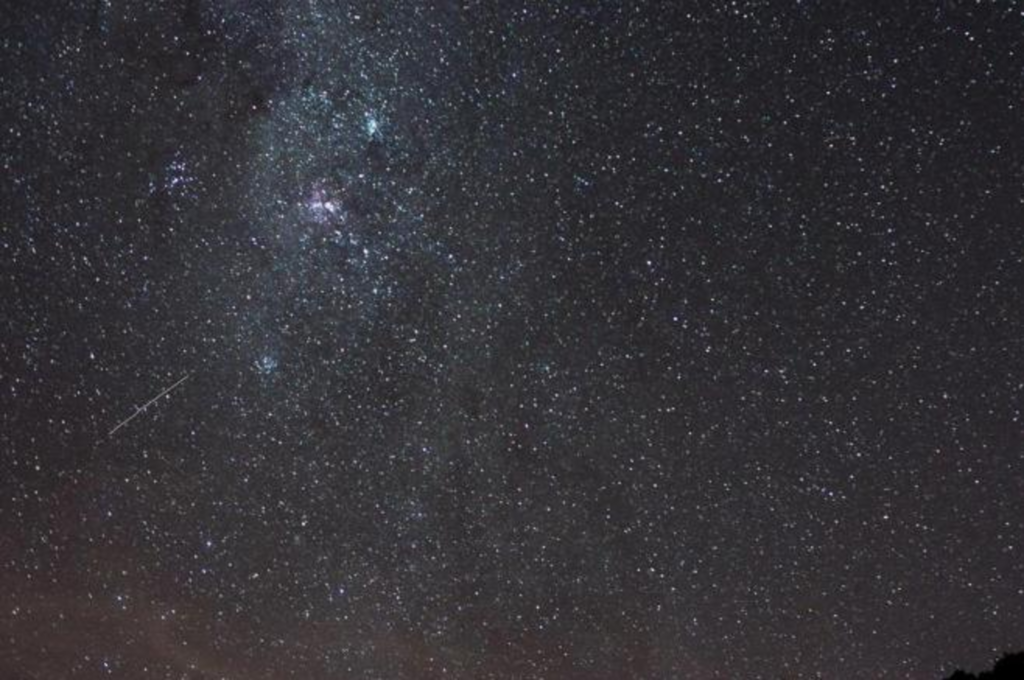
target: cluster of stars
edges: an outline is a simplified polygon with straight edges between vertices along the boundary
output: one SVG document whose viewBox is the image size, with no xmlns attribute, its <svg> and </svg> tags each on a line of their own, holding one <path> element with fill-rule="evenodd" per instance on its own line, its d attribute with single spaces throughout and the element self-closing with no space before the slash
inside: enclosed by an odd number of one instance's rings
<svg viewBox="0 0 1024 680">
<path fill-rule="evenodd" d="M 0 233 L 0 450 L 0 678 L 335 678 L 576 679 L 940 677 L 958 665 L 979 668 L 1024 641 L 1023 465 L 1019 451 L 1024 368 L 1019 221 L 1024 139 L 1019 133 L 1024 52 L 1019 9 L 1000 3 L 947 3 L 928 9 L 852 4 L 738 2 L 709 4 L 465 2 L 441 6 L 386 0 L 351 9 L 329 2 L 105 2 L 78 8 L 20 4 L 1 41 L 0 164 L 11 177 L 0 190 L 8 224 Z"/>
</svg>

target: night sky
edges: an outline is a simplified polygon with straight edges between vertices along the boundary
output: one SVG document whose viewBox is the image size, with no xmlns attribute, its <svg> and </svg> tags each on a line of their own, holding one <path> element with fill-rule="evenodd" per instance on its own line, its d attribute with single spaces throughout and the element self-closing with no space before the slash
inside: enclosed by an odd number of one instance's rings
<svg viewBox="0 0 1024 680">
<path fill-rule="evenodd" d="M 1024 2 L 616 1 L 7 0 L 0 11 L 0 671 L 2 679 L 325 680 L 939 678 L 958 666 L 978 670 L 1024 641 Z"/>
</svg>

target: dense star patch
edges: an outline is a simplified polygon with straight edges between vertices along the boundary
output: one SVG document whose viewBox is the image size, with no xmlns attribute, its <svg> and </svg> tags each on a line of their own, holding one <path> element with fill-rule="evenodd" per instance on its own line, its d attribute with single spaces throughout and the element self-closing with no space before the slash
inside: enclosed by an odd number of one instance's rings
<svg viewBox="0 0 1024 680">
<path fill-rule="evenodd" d="M 1018 3 L 687 2 L 191 0 L 14 1 L 0 19 L 0 660 L 1 678 L 417 678 L 936 678 L 1024 646 L 1024 304 L 1024 134 L 1024 13 Z"/>
</svg>

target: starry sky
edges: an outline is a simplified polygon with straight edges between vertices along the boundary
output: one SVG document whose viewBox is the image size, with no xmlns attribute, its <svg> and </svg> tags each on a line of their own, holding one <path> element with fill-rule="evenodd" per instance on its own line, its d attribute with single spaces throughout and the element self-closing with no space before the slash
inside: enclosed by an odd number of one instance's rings
<svg viewBox="0 0 1024 680">
<path fill-rule="evenodd" d="M 0 676 L 15 680 L 133 678 L 174 680 L 513 679 L 935 678 L 1024 646 L 1024 4 L 1017 2 L 454 0 L 13 0 L 0 13 Z"/>
</svg>

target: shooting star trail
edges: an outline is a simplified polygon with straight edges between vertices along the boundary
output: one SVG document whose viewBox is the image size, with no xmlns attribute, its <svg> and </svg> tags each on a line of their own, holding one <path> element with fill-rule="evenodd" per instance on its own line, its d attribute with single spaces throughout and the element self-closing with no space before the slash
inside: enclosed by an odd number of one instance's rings
<svg viewBox="0 0 1024 680">
<path fill-rule="evenodd" d="M 108 438 L 126 425 L 160 399 L 168 394 L 179 386 L 191 376 L 191 371 L 172 385 L 168 387 L 154 397 L 141 407 L 137 407 L 135 412 L 127 418 L 119 423 L 108 433 Z"/>
</svg>

